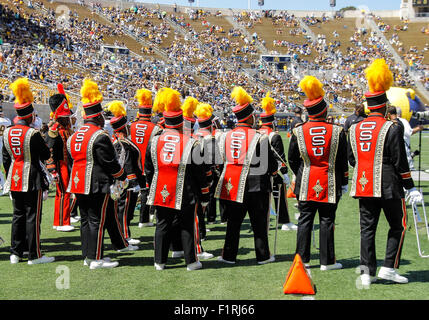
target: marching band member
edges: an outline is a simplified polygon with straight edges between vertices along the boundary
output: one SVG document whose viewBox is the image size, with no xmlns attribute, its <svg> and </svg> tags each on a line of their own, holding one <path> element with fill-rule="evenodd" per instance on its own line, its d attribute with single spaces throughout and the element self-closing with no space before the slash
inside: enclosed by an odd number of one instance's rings
<svg viewBox="0 0 429 320">
<path fill-rule="evenodd" d="M 203 210 L 200 202 L 199 202 L 195 224 L 196 224 L 196 241 L 197 253 L 200 259 L 208 259 L 213 257 L 213 255 L 203 250 L 202 243 L 206 238 L 207 231 L 206 224 L 206 211 L 208 210 Z M 196 139 L 199 139 L 195 135 L 194 128 L 196 123 L 196 119 L 194 113 L 196 109 L 199 102 L 196 98 L 190 96 L 187 97 L 182 105 L 184 124 L 184 134 L 190 135 Z M 206 167 L 208 171 L 206 172 L 208 183 L 211 184 L 212 182 L 212 177 L 210 167 L 208 163 Z"/>
<path fill-rule="evenodd" d="M 50 151 L 39 131 L 30 127 L 35 118 L 33 104 L 33 95 L 27 78 L 19 78 L 9 86 L 15 97 L 14 107 L 17 114 L 17 121 L 14 125 L 5 129 L 3 137 L 3 147 L 2 151 L 4 168 L 7 174 L 4 192 L 10 192 L 13 208 L 13 213 L 11 237 L 11 249 L 10 263 L 17 264 L 23 256 L 24 251 L 28 251 L 28 265 L 54 262 L 55 258 L 42 255 L 40 244 L 40 225 L 41 221 L 43 192 L 48 190 L 49 186 L 47 178 L 42 168 L 44 161 L 50 159 Z"/>
<path fill-rule="evenodd" d="M 160 103 L 164 105 L 165 130 L 154 138 L 149 144 L 145 162 L 145 172 L 150 188 L 148 204 L 156 207 L 157 221 L 155 235 L 155 270 L 164 270 L 171 242 L 178 228 L 180 232 L 187 270 L 195 270 L 203 267 L 196 253 L 195 242 L 196 231 L 194 223 L 199 199 L 205 208 L 209 201 L 209 186 L 207 182 L 204 164 L 195 164 L 193 154 L 200 154 L 200 146 L 198 141 L 183 132 L 183 111 L 181 107 L 180 92 L 166 87 L 159 97 Z"/>
<path fill-rule="evenodd" d="M 199 102 L 195 109 L 194 113 L 198 120 L 198 132 L 194 135 L 200 142 L 202 153 L 201 155 L 203 163 L 205 163 L 207 167 L 206 174 L 208 182 L 210 186 L 210 201 L 205 211 L 200 205 L 198 208 L 198 220 L 201 221 L 213 214 L 208 211 L 212 210 L 216 210 L 216 203 L 214 197 L 214 192 L 216 185 L 214 185 L 214 172 L 217 160 L 221 158 L 219 151 L 217 147 L 215 138 L 213 134 L 213 115 L 212 117 L 213 108 L 208 104 Z M 209 259 L 213 257 L 213 254 L 204 251 L 200 242 L 197 247 L 198 256 L 202 259 Z M 205 234 L 201 233 L 201 240 L 205 240 Z M 217 216 L 215 211 L 213 216 Z M 201 224 L 205 225 L 205 221 Z M 218 156 L 216 160 L 216 155 Z"/>
<path fill-rule="evenodd" d="M 51 157 L 47 162 L 47 168 L 54 178 L 56 183 L 56 189 L 53 228 L 59 231 L 73 231 L 74 227 L 71 223 L 71 194 L 66 191 L 69 183 L 71 166 L 70 160 L 67 151 L 67 140 L 72 134 L 70 118 L 71 114 L 71 108 L 69 100 L 66 95 L 61 84 L 59 84 L 58 89 L 59 93 L 52 95 L 49 99 L 49 104 L 52 111 L 52 120 L 56 122 L 49 128 L 48 134 L 45 140 L 51 152 Z"/>
<path fill-rule="evenodd" d="M 148 142 L 152 140 L 155 135 L 159 134 L 163 130 L 160 126 L 151 122 L 152 108 L 152 94 L 150 90 L 144 89 L 139 89 L 136 93 L 136 98 L 138 102 L 138 109 L 137 120 L 131 123 L 130 128 L 130 140 L 137 146 L 140 151 L 141 161 L 141 165 L 144 182 L 142 189 L 140 191 L 140 201 L 141 205 L 140 209 L 139 228 L 153 226 L 153 224 L 150 220 L 150 212 L 153 211 L 151 207 L 146 204 L 149 191 L 149 189 L 144 176 L 144 168 L 145 158 L 147 150 Z"/>
<path fill-rule="evenodd" d="M 296 176 L 295 192 L 298 202 L 298 209 L 300 213 L 298 221 L 296 252 L 301 256 L 303 263 L 309 265 L 310 257 L 311 237 L 314 219 L 317 211 L 319 213 L 320 227 L 320 270 L 342 269 L 342 265 L 336 261 L 334 245 L 334 231 L 336 210 L 342 193 L 346 192 L 348 180 L 348 164 L 345 155 L 347 151 L 347 143 L 345 134 L 341 126 L 331 124 L 326 122 L 328 106 L 324 99 L 324 92 L 322 83 L 316 78 L 312 76 L 306 76 L 301 81 L 299 85 L 308 98 L 304 102 L 304 106 L 307 110 L 309 118 L 307 122 L 298 125 L 294 128 L 288 151 L 288 158 L 290 167 Z"/>
<path fill-rule="evenodd" d="M 217 200 L 219 204 L 219 212 L 221 224 L 225 224 L 227 220 L 225 213 L 225 204 L 227 200 L 220 199 L 216 199 L 214 196 L 215 189 L 217 185 L 220 178 L 221 172 L 220 164 L 224 163 L 220 154 L 218 162 L 216 157 L 216 164 L 212 171 L 213 173 L 213 197 L 210 203 L 210 208 L 208 211 L 208 224 L 214 224 L 216 220 L 217 204 Z M 217 150 L 220 152 L 219 145 L 223 138 L 222 138 L 225 133 L 220 122 L 218 117 L 214 116 L 212 121 L 213 125 L 212 133 L 214 137 Z"/>
<path fill-rule="evenodd" d="M 113 116 L 110 121 L 113 131 L 114 140 L 113 144 L 118 155 L 123 156 L 124 160 L 123 167 L 127 176 L 128 182 L 128 186 L 122 193 L 120 197 L 117 201 L 117 212 L 120 224 L 122 228 L 122 232 L 128 243 L 132 245 L 136 245 L 140 243 L 140 240 L 131 238 L 130 224 L 133 218 L 139 192 L 145 185 L 144 178 L 141 169 L 141 155 L 137 146 L 128 138 L 130 131 L 128 121 L 126 115 L 127 113 L 122 101 L 113 101 L 109 103 L 108 109 L 112 114 Z"/>
<path fill-rule="evenodd" d="M 393 83 L 393 76 L 384 59 L 376 59 L 365 71 L 370 91 L 364 94 L 370 111 L 368 117 L 350 127 L 349 133 L 348 152 L 349 161 L 354 170 L 350 195 L 359 199 L 361 244 L 360 248 L 361 280 L 363 285 L 369 285 L 376 280 L 377 265 L 375 247 L 375 235 L 381 211 L 382 209 L 390 226 L 388 234 L 386 253 L 383 265 L 379 270 L 378 277 L 382 279 L 391 280 L 398 283 L 407 283 L 408 279 L 396 273 L 400 263 L 400 259 L 406 228 L 407 217 L 404 196 L 404 188 L 410 191 L 411 201 L 421 201 L 421 195 L 414 186 L 409 167 L 405 150 L 402 127 L 396 123 L 385 119 L 388 101 L 386 92 Z"/>
<path fill-rule="evenodd" d="M 101 103 L 103 98 L 96 83 L 85 78 L 81 91 L 81 97 L 84 113 L 84 123 L 69 139 L 67 143 L 68 151 L 73 161 L 70 180 L 67 192 L 75 193 L 81 216 L 81 230 L 82 252 L 84 259 L 84 265 L 89 265 L 90 269 L 111 268 L 118 266 L 119 262 L 104 258 L 104 230 L 108 230 L 113 245 L 118 251 L 134 250 L 138 248 L 128 244 L 121 231 L 114 204 L 110 194 L 112 185 L 115 179 L 123 183 L 126 179 L 126 173 L 119 163 L 114 147 L 107 132 L 103 130 L 104 125 L 103 110 Z"/>
<path fill-rule="evenodd" d="M 268 137 L 254 129 L 255 123 L 254 109 L 251 103 L 253 100 L 242 87 L 235 87 L 230 95 L 238 105 L 232 109 L 238 121 L 237 126 L 223 136 L 219 145 L 224 161 L 222 173 L 216 188 L 215 197 L 226 200 L 225 207 L 227 222 L 225 241 L 222 253 L 218 260 L 226 263 L 235 264 L 238 250 L 240 235 L 240 227 L 248 211 L 254 235 L 256 259 L 259 264 L 263 264 L 275 261 L 275 257 L 270 254 L 268 236 L 270 205 L 271 177 L 277 173 L 278 164 L 269 145 Z"/>
<path fill-rule="evenodd" d="M 278 202 L 275 200 L 276 213 L 279 214 L 279 224 L 282 224 L 281 229 L 285 231 L 292 230 L 297 230 L 297 226 L 290 221 L 287 203 L 287 191 L 290 181 L 288 175 L 288 171 L 284 149 L 283 141 L 280 135 L 273 130 L 275 130 L 274 121 L 275 121 L 274 114 L 276 113 L 275 100 L 269 96 L 269 91 L 267 96 L 262 99 L 262 109 L 266 111 L 260 115 L 261 125 L 259 131 L 268 135 L 269 141 L 278 162 L 281 175 L 277 174 L 274 178 L 273 185 L 273 192 L 276 191 L 280 197 L 280 205 L 278 208 Z"/>
</svg>

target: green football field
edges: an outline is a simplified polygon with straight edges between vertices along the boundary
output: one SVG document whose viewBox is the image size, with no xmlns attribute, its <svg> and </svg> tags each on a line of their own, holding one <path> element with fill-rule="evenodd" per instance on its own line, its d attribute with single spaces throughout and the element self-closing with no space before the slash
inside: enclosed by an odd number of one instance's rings
<svg viewBox="0 0 429 320">
<path fill-rule="evenodd" d="M 141 240 L 140 250 L 127 253 L 119 253 L 113 250 L 107 232 L 105 238 L 106 255 L 120 262 L 118 268 L 91 270 L 83 265 L 80 248 L 80 233 L 78 228 L 72 232 L 58 232 L 52 229 L 54 202 L 54 193 L 51 192 L 49 199 L 43 203 L 41 240 L 43 254 L 57 258 L 53 264 L 27 266 L 26 260 L 16 265 L 10 265 L 9 254 L 12 208 L 10 199 L 6 196 L 0 197 L 0 234 L 6 241 L 0 248 L 0 300 L 82 300 L 220 300 L 299 300 L 309 297 L 283 294 L 282 287 L 294 256 L 296 237 L 296 231 L 278 231 L 276 262 L 261 266 L 256 263 L 250 222 L 247 218 L 242 227 L 239 253 L 236 265 L 225 265 L 214 259 L 202 261 L 204 269 L 188 272 L 183 259 L 169 259 L 165 271 L 155 271 L 153 264 L 153 239 L 155 227 L 138 229 L 138 211 L 131 226 L 132 236 Z M 320 271 L 318 250 L 312 246 L 311 273 L 317 292 L 312 298 L 318 300 L 428 300 L 429 259 L 421 258 L 418 254 L 414 227 L 407 230 L 399 273 L 408 277 L 409 284 L 395 284 L 380 280 L 368 289 L 361 288 L 355 284 L 358 277 L 356 270 L 359 264 L 359 218 L 357 201 L 346 195 L 339 203 L 335 231 L 335 244 L 337 260 L 343 264 L 344 270 Z M 207 227 L 211 229 L 203 245 L 205 250 L 219 257 L 223 245 L 226 225 L 216 224 Z M 382 215 L 376 235 L 378 265 L 382 266 L 385 250 L 388 227 L 386 220 Z M 423 147 L 422 168 L 429 169 L 429 151 L 428 147 L 429 133 L 423 133 Z M 273 251 L 275 231 L 275 217 L 271 215 L 270 246 Z M 295 215 L 297 211 L 294 206 L 297 201 L 289 199 L 289 210 L 292 221 L 296 223 Z M 421 231 L 423 248 L 429 255 L 429 241 Z M 428 200 L 429 182 L 422 182 L 423 191 Z M 408 206 L 408 226 L 413 224 L 412 212 Z M 418 149 L 417 136 L 413 136 L 412 149 Z M 315 237 L 318 246 L 318 217 L 316 217 Z M 285 138 L 286 148 L 289 141 Z"/>
</svg>

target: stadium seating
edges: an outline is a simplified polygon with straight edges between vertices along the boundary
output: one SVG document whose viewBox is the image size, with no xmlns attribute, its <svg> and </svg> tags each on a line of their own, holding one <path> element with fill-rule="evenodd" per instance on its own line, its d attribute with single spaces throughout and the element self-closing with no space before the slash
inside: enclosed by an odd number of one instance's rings
<svg viewBox="0 0 429 320">
<path fill-rule="evenodd" d="M 13 49 L 5 49 L 4 54 L 15 59 L 16 63 L 6 63 L 1 77 L 11 80 L 17 76 L 27 76 L 38 85 L 44 84 L 48 88 L 55 88 L 56 83 L 61 82 L 69 92 L 78 95 L 82 79 L 89 76 L 97 81 L 106 99 L 124 99 L 131 105 L 135 104 L 134 95 L 136 89 L 146 87 L 154 91 L 163 86 L 171 86 L 181 91 L 184 96 L 191 95 L 210 103 L 219 111 L 225 111 L 230 108 L 229 93 L 232 85 L 243 85 L 258 101 L 270 89 L 271 95 L 279 100 L 280 111 L 287 111 L 302 103 L 303 95 L 297 90 L 299 79 L 308 73 L 320 77 L 325 86 L 328 100 L 333 106 L 331 113 L 351 112 L 354 103 L 359 102 L 365 89 L 364 69 L 373 58 L 383 56 L 396 72 L 393 58 L 372 30 L 363 28 L 356 19 L 326 16 L 317 18 L 310 16 L 299 18 L 286 12 L 236 12 L 228 17 L 216 10 L 205 11 L 192 9 L 186 12 L 175 12 L 169 6 L 158 11 L 140 4 L 136 7 L 124 8 L 102 7 L 98 4 L 83 5 L 39 0 L 33 3 L 33 8 L 28 8 L 25 2 L 14 0 L 0 0 L 8 9 L 20 14 L 22 27 L 31 25 L 31 21 L 41 21 L 50 31 L 43 37 L 43 29 L 30 33 L 23 32 L 16 35 L 5 32 L 13 44 Z M 429 27 L 425 24 L 404 22 L 398 19 L 382 19 L 375 16 L 376 23 L 404 60 L 421 73 L 421 80 L 429 88 L 429 81 L 424 63 L 427 56 Z M 276 71 L 258 60 L 261 53 L 291 54 L 294 62 L 287 70 Z M 66 5 L 70 15 L 70 29 L 64 34 L 58 24 L 58 18 L 64 13 L 62 5 Z M 128 55 L 99 51 L 103 45 L 125 46 L 132 52 Z M 395 83 L 402 86 L 414 86 L 407 74 L 395 72 Z M 17 57 L 14 52 L 18 44 L 25 54 Z M 0 27 L 9 28 L 0 21 Z"/>
</svg>

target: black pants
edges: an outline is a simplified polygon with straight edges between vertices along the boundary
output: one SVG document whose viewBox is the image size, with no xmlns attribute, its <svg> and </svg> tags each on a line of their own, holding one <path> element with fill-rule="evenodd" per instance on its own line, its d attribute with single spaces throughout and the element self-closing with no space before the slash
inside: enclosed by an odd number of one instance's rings
<svg viewBox="0 0 429 320">
<path fill-rule="evenodd" d="M 313 225 L 316 212 L 319 212 L 319 217 L 320 231 L 319 233 L 320 265 L 330 265 L 336 263 L 334 243 L 334 237 L 335 219 L 338 200 L 336 204 L 325 203 L 312 201 L 298 201 L 298 209 L 300 213 L 298 221 L 296 252 L 300 255 L 304 263 L 308 263 L 310 260 L 310 251 Z"/>
<path fill-rule="evenodd" d="M 136 205 L 138 196 L 138 192 L 134 192 L 131 190 L 124 190 L 117 202 L 117 212 L 119 221 L 125 238 L 127 239 L 131 238 L 130 224 L 134 216 L 134 212 Z"/>
<path fill-rule="evenodd" d="M 205 239 L 206 235 L 206 226 L 204 220 L 204 213 L 201 205 L 198 201 L 197 206 L 197 213 L 194 220 L 195 228 L 195 242 L 196 250 L 197 254 L 203 253 L 204 249 L 202 245 L 202 239 Z M 183 248 L 181 236 L 181 230 L 177 227 L 172 233 L 170 249 L 173 251 L 183 251 Z M 203 231 L 199 228 L 202 227 L 205 229 Z"/>
<path fill-rule="evenodd" d="M 155 262 L 159 264 L 165 264 L 167 261 L 169 249 L 175 235 L 179 234 L 186 264 L 196 263 L 197 259 L 195 241 L 195 230 L 196 204 L 185 206 L 180 210 L 178 210 L 157 206 L 155 211 L 157 216 L 157 222 L 155 232 L 154 246 L 155 252 Z"/>
<path fill-rule="evenodd" d="M 37 259 L 42 257 L 40 245 L 40 229 L 42 210 L 42 190 L 35 190 L 37 191 L 25 192 L 11 192 L 13 209 L 13 214 L 11 234 L 11 246 L 10 250 L 12 254 L 22 257 L 24 251 L 29 251 L 28 259 L 31 260 Z"/>
<path fill-rule="evenodd" d="M 141 205 L 140 210 L 140 214 L 139 223 L 148 223 L 150 219 L 150 214 L 154 214 L 154 210 L 155 208 L 146 204 L 149 192 L 149 188 L 145 188 L 141 190 L 140 195 L 140 203 Z"/>
<path fill-rule="evenodd" d="M 277 199 L 273 199 L 275 200 L 275 205 L 276 211 L 279 215 L 279 224 L 285 224 L 290 223 L 290 221 L 287 203 L 287 188 L 284 183 L 280 184 L 280 191 L 279 189 L 279 185 L 273 184 L 273 193 L 275 193 L 279 192 L 280 198 L 280 208 L 278 208 L 278 203 Z"/>
<path fill-rule="evenodd" d="M 213 174 L 213 182 L 210 188 L 210 201 L 208 207 L 206 208 L 206 212 L 207 222 L 214 222 L 216 221 L 217 211 L 217 200 L 214 196 L 217 185 L 219 180 L 219 176 L 215 171 Z"/>
<path fill-rule="evenodd" d="M 77 217 L 78 215 L 78 207 L 76 197 L 71 196 L 70 199 L 70 212 L 71 210 L 70 216 L 73 217 Z"/>
<path fill-rule="evenodd" d="M 254 242 L 256 257 L 257 261 L 263 261 L 269 259 L 270 255 L 268 238 L 269 216 L 270 193 L 266 192 L 255 192 L 253 193 L 246 193 L 244 197 L 243 203 L 228 201 L 225 202 L 225 212 L 227 216 L 227 224 L 225 240 L 222 255 L 223 259 L 230 261 L 235 261 L 238 253 L 240 234 L 240 230 L 243 220 L 248 212 L 254 236 Z"/>
<path fill-rule="evenodd" d="M 83 258 L 88 258 L 94 260 L 99 260 L 103 258 L 104 244 L 104 232 L 107 228 L 114 249 L 118 250 L 127 247 L 128 244 L 122 232 L 115 207 L 115 202 L 111 199 L 109 194 L 99 193 L 86 195 L 76 194 L 77 202 L 81 216 L 81 231 L 82 253 Z"/>
<path fill-rule="evenodd" d="M 405 203 L 405 199 L 388 199 L 388 200 L 373 198 L 359 198 L 360 216 L 360 232 L 361 236 L 360 257 L 361 268 L 365 267 L 369 269 L 362 272 L 369 272 L 370 276 L 375 276 L 377 267 L 375 241 L 376 231 L 380 215 L 382 209 L 390 227 L 388 233 L 386 251 L 384 263 L 384 267 L 393 268 L 398 268 L 400 264 L 400 260 L 407 222 L 407 216 Z"/>
<path fill-rule="evenodd" d="M 227 200 L 219 199 L 219 207 L 221 222 L 227 222 L 226 210 L 226 206 Z"/>
<path fill-rule="evenodd" d="M 196 222 L 199 232 L 199 235 L 201 239 L 205 239 L 206 237 L 207 230 L 206 226 L 206 222 L 205 220 L 208 209 L 208 206 L 204 212 L 203 209 L 200 203 L 198 203 L 197 210 L 197 218 L 198 218 Z"/>
<path fill-rule="evenodd" d="M 213 193 L 211 193 L 210 197 L 210 201 L 208 206 L 206 210 L 207 210 L 206 214 L 207 220 L 208 223 L 217 221 L 216 220 L 217 212 L 217 199 L 215 198 Z"/>
</svg>

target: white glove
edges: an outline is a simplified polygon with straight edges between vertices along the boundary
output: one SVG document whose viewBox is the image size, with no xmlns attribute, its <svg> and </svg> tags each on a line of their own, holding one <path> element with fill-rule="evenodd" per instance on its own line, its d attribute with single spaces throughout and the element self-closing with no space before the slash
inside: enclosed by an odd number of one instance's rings
<svg viewBox="0 0 429 320">
<path fill-rule="evenodd" d="M 348 191 L 348 185 L 343 185 L 342 188 L 342 195 L 346 194 Z"/>
<path fill-rule="evenodd" d="M 48 190 L 44 190 L 43 193 L 43 201 L 46 201 L 48 198 Z"/>
<path fill-rule="evenodd" d="M 290 184 L 290 179 L 287 173 L 286 172 L 283 176 L 283 183 L 287 186 L 291 185 Z"/>
<path fill-rule="evenodd" d="M 423 200 L 422 194 L 414 187 L 413 188 L 409 190 L 409 200 L 411 205 L 422 202 Z"/>
<path fill-rule="evenodd" d="M 404 189 L 405 193 L 405 202 L 409 202 L 410 196 L 410 192 L 411 191 Z"/>
</svg>

